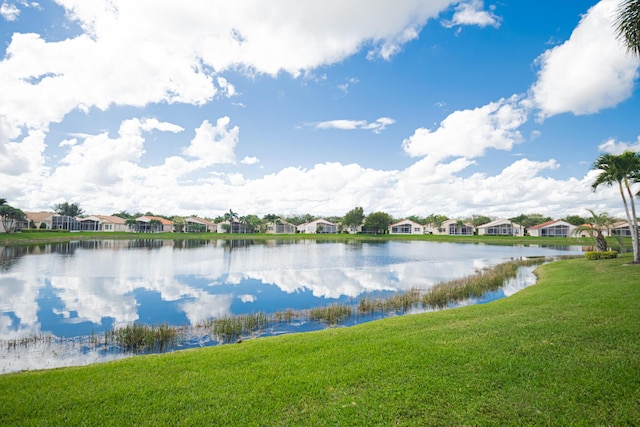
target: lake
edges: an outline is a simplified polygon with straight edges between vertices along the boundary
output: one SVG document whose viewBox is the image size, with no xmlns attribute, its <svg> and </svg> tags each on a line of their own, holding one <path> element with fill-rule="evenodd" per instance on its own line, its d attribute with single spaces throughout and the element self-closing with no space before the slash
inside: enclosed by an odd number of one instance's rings
<svg viewBox="0 0 640 427">
<path fill-rule="evenodd" d="M 64 243 L 0 247 L 0 342 L 0 372 L 87 363 L 121 357 L 122 355 L 84 345 L 83 337 L 99 334 L 131 324 L 193 326 L 215 319 L 254 313 L 273 313 L 289 310 L 299 311 L 332 304 L 355 304 L 361 297 L 388 295 L 416 288 L 426 290 L 437 283 L 470 275 L 483 268 L 526 257 L 550 257 L 583 253 L 580 247 L 510 246 L 411 241 L 230 240 L 139 240 L 74 241 Z M 324 327 L 301 321 L 267 332 L 273 334 Z M 195 337 L 183 347 L 216 344 L 212 337 Z M 513 291 L 505 289 L 484 298 L 489 300 L 504 296 Z M 32 342 L 19 353 L 15 342 Z M 46 336 L 47 340 L 31 339 Z M 533 282 L 522 278 L 526 285 Z"/>
</svg>

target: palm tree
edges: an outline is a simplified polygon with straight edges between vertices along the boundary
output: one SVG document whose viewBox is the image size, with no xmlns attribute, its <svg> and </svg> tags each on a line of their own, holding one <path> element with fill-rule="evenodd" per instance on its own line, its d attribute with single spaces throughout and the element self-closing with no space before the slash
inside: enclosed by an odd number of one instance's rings
<svg viewBox="0 0 640 427">
<path fill-rule="evenodd" d="M 233 233 L 234 228 L 234 224 L 238 219 L 238 214 L 234 212 L 230 209 L 229 212 L 224 214 L 224 219 L 229 222 L 229 233 Z"/>
<path fill-rule="evenodd" d="M 632 239 L 634 258 L 634 263 L 640 263 L 640 257 L 638 227 L 634 198 L 631 188 L 632 183 L 640 181 L 640 153 L 630 151 L 626 151 L 622 154 L 618 155 L 608 154 L 604 154 L 598 157 L 594 163 L 593 168 L 601 171 L 592 185 L 593 192 L 602 184 L 613 187 L 614 183 L 618 184 L 620 195 L 624 204 L 627 221 L 629 226 Z"/>
<path fill-rule="evenodd" d="M 608 247 L 606 240 L 603 233 L 604 231 L 608 231 L 615 222 L 615 218 L 610 217 L 606 212 L 599 214 L 590 209 L 587 209 L 592 216 L 588 221 L 590 222 L 586 225 L 580 225 L 574 230 L 574 234 L 578 235 L 584 231 L 588 232 L 591 236 L 591 237 L 595 239 L 597 251 L 606 251 Z"/>
<path fill-rule="evenodd" d="M 125 220 L 125 224 L 129 227 L 129 229 L 137 232 L 138 231 L 139 231 L 137 227 L 137 220 L 134 218 L 129 218 Z"/>
<path fill-rule="evenodd" d="M 615 29 L 618 37 L 626 46 L 629 52 L 633 55 L 640 57 L 640 0 L 622 0 L 617 11 L 615 22 Z"/>
</svg>

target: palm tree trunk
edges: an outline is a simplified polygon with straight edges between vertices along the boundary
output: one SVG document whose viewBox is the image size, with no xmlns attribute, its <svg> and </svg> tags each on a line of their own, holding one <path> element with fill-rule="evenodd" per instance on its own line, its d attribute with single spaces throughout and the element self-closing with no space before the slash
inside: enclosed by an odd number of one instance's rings
<svg viewBox="0 0 640 427">
<path fill-rule="evenodd" d="M 632 245 L 634 257 L 634 263 L 640 263 L 640 253 L 638 243 L 638 231 L 636 215 L 635 210 L 635 206 L 629 184 L 627 179 L 625 177 L 625 185 L 630 196 L 630 203 L 632 207 L 632 211 L 633 217 L 629 211 L 629 204 L 625 196 L 622 181 L 618 181 L 620 193 L 625 207 L 625 211 L 627 219 L 628 224 L 630 228 L 630 232 L 632 239 Z"/>
</svg>

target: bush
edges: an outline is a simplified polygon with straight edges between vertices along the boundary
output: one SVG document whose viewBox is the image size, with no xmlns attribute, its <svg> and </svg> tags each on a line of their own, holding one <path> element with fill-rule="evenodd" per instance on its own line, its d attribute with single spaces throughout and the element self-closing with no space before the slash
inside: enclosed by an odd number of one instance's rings
<svg viewBox="0 0 640 427">
<path fill-rule="evenodd" d="M 617 258 L 618 254 L 618 252 L 614 250 L 609 250 L 611 251 L 589 251 L 585 253 L 585 257 L 590 260 L 612 259 Z"/>
<path fill-rule="evenodd" d="M 30 229 L 22 229 L 21 232 L 26 233 L 67 233 L 71 232 L 69 230 L 61 229 L 41 229 L 43 228 L 38 229 L 34 229 L 28 228 Z"/>
</svg>

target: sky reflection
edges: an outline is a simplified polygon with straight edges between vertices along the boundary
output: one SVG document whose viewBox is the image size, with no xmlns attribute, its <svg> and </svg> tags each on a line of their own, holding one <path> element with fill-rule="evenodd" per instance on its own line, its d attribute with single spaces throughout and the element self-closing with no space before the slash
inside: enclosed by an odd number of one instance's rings
<svg viewBox="0 0 640 427">
<path fill-rule="evenodd" d="M 52 334 L 63 338 L 101 332 L 136 322 L 148 324 L 194 325 L 213 318 L 261 311 L 271 313 L 289 308 L 301 310 L 334 302 L 345 302 L 372 293 L 397 292 L 415 287 L 427 289 L 436 283 L 472 274 L 478 269 L 523 256 L 550 256 L 569 253 L 565 250 L 536 247 L 519 247 L 409 241 L 370 242 L 280 241 L 199 241 L 105 240 L 101 241 L 81 241 L 23 247 L 3 247 L 0 256 L 0 339 L 13 339 L 35 334 Z"/>
</svg>

